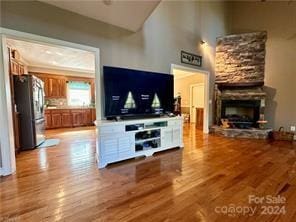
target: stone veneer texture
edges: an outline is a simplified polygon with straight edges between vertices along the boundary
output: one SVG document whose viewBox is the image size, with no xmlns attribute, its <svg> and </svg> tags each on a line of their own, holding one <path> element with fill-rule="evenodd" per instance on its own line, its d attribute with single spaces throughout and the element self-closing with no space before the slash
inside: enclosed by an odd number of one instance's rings
<svg viewBox="0 0 296 222">
<path fill-rule="evenodd" d="M 215 69 L 216 75 L 216 83 L 241 83 L 260 82 L 264 82 L 265 51 L 265 45 L 267 38 L 267 32 L 254 32 L 256 33 L 251 33 L 232 35 L 217 38 L 216 55 L 216 65 Z"/>
</svg>

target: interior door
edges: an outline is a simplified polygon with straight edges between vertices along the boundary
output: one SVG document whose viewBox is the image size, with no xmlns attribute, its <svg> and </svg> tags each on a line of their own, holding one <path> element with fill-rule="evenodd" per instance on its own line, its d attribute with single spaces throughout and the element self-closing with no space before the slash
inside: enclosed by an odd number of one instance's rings
<svg viewBox="0 0 296 222">
<path fill-rule="evenodd" d="M 197 108 L 204 108 L 204 84 L 196 84 L 191 87 L 191 93 L 190 97 L 191 101 L 190 120 L 191 123 L 195 123 L 196 121 L 196 112 Z"/>
</svg>

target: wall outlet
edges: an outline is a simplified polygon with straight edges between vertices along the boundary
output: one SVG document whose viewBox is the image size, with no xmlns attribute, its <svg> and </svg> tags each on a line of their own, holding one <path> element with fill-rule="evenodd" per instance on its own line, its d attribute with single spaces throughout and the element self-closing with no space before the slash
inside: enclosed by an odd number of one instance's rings
<svg viewBox="0 0 296 222">
<path fill-rule="evenodd" d="M 296 126 L 291 126 L 290 129 L 293 133 L 294 132 L 296 131 Z"/>
</svg>

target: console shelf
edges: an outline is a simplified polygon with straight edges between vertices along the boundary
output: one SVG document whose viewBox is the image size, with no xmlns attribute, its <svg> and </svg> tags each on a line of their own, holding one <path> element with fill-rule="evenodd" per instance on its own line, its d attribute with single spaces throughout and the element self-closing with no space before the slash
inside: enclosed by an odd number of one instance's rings
<svg viewBox="0 0 296 222">
<path fill-rule="evenodd" d="M 160 137 L 153 137 L 155 138 L 151 138 L 140 140 L 136 140 L 135 143 L 141 143 L 149 141 L 153 141 L 154 140 L 162 138 Z"/>
<path fill-rule="evenodd" d="M 98 142 L 96 154 L 99 168 L 103 168 L 108 164 L 140 156 L 151 156 L 156 152 L 177 147 L 183 147 L 183 121 L 182 117 L 160 117 L 162 118 L 132 120 L 112 121 L 102 120 L 97 122 L 98 134 Z"/>
</svg>

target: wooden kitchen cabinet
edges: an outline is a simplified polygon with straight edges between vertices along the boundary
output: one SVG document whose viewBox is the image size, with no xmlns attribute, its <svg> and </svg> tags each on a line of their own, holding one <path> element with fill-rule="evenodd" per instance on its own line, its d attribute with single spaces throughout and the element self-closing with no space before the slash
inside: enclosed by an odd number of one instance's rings
<svg viewBox="0 0 296 222">
<path fill-rule="evenodd" d="M 75 127 L 79 126 L 83 126 L 84 124 L 84 118 L 83 111 L 79 110 L 74 110 L 76 111 L 72 111 L 73 121 L 73 125 L 74 127 L 77 126 Z"/>
<path fill-rule="evenodd" d="M 46 98 L 66 98 L 66 82 L 64 79 L 54 78 L 44 78 L 45 86 L 45 92 Z"/>
<path fill-rule="evenodd" d="M 96 109 L 91 109 L 91 123 L 93 126 L 94 122 L 95 120 L 96 122 Z"/>
<path fill-rule="evenodd" d="M 95 109 L 89 108 L 85 108 L 87 109 L 55 109 L 51 110 L 47 109 L 45 112 L 45 117 L 46 129 L 61 128 L 77 127 L 86 126 L 90 126 L 94 125 L 95 115 Z"/>
<path fill-rule="evenodd" d="M 42 73 L 30 72 L 30 74 L 34 75 L 43 80 L 44 84 L 45 97 L 48 98 L 67 98 L 67 82 L 70 81 L 79 81 L 88 82 L 91 86 L 91 101 L 94 102 L 95 100 L 95 82 L 94 78 L 75 77 L 71 76 L 59 75 L 54 74 Z"/>
<path fill-rule="evenodd" d="M 66 79 L 60 79 L 59 86 L 59 96 L 63 98 L 66 98 L 67 96 L 67 83 Z"/>
<path fill-rule="evenodd" d="M 25 70 L 24 65 L 20 64 L 18 66 L 19 71 L 19 75 L 21 75 L 25 74 Z"/>
<path fill-rule="evenodd" d="M 91 125 L 91 110 L 89 109 L 85 110 L 83 110 L 83 125 L 88 126 L 86 125 Z"/>
<path fill-rule="evenodd" d="M 36 76 L 41 79 L 44 83 L 44 87 L 45 97 L 48 98 L 66 98 L 67 96 L 66 90 L 67 86 L 67 79 L 63 76 L 50 75 L 46 74 L 34 73 L 29 73 Z"/>
<path fill-rule="evenodd" d="M 19 75 L 19 64 L 14 59 L 10 59 L 10 74 L 15 75 Z"/>
<path fill-rule="evenodd" d="M 66 110 L 68 111 L 62 111 L 61 115 L 62 121 L 62 127 L 72 127 L 73 125 L 72 115 L 70 111 L 71 110 Z"/>
<path fill-rule="evenodd" d="M 48 129 L 52 128 L 52 123 L 51 112 L 49 111 L 45 111 L 45 128 Z"/>
<path fill-rule="evenodd" d="M 91 101 L 94 102 L 95 102 L 95 81 L 93 78 L 90 82 L 91 86 Z"/>
<path fill-rule="evenodd" d="M 48 78 L 50 77 L 46 78 L 46 84 L 48 88 L 47 90 L 48 92 L 46 97 L 49 98 L 66 98 L 66 81 L 65 79 L 55 78 Z"/>
<path fill-rule="evenodd" d="M 11 75 L 21 75 L 25 74 L 25 66 L 17 50 L 14 50 L 8 47 L 9 57 L 9 71 Z"/>
<path fill-rule="evenodd" d="M 62 126 L 62 117 L 61 113 L 51 113 L 52 124 L 52 128 L 61 128 Z"/>
<path fill-rule="evenodd" d="M 47 97 L 59 97 L 60 95 L 60 83 L 59 79 L 53 78 L 48 78 L 49 88 L 49 96 Z"/>
</svg>

